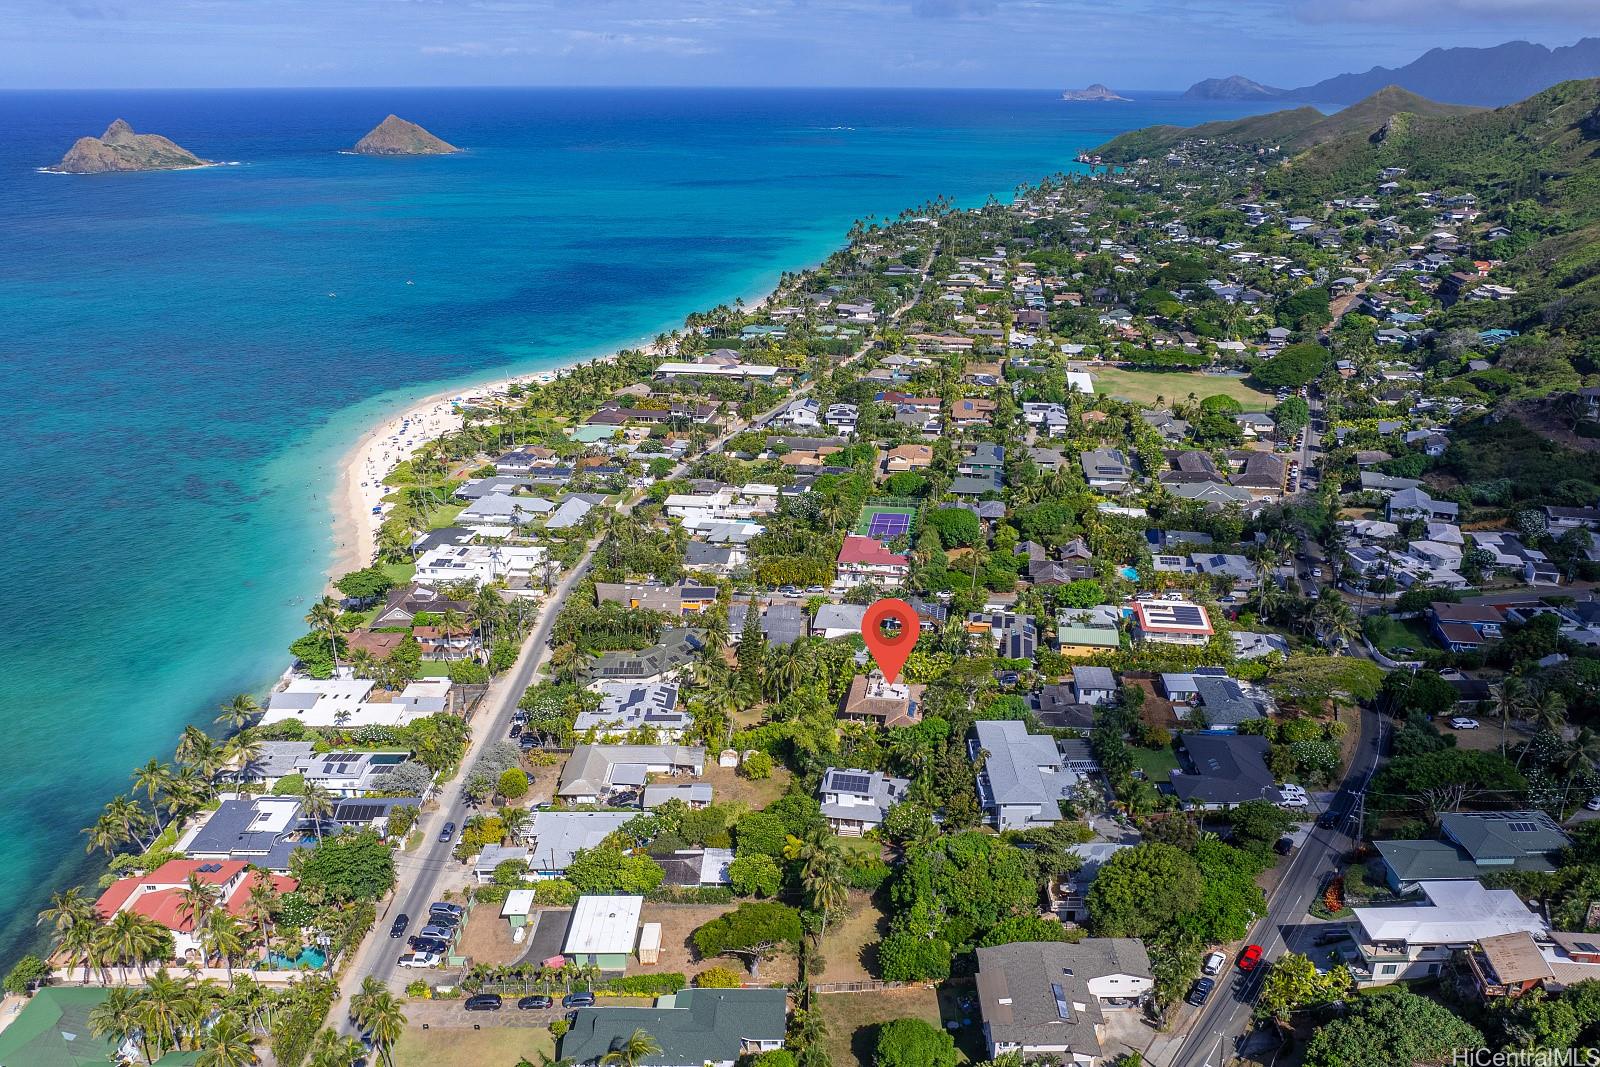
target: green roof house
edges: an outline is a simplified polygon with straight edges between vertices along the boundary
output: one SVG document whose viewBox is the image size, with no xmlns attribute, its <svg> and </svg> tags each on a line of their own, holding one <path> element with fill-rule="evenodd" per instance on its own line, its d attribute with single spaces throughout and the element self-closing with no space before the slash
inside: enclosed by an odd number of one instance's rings
<svg viewBox="0 0 1600 1067">
<path fill-rule="evenodd" d="M 117 1048 L 111 1041 L 94 1037 L 89 1028 L 89 1015 L 107 996 L 104 988 L 48 987 L 39 990 L 10 1024 L 0 1034 L 0 1067 L 106 1067 Z M 195 1063 L 198 1053 L 169 1053 L 158 1061 L 156 1067 L 179 1067 Z"/>
<path fill-rule="evenodd" d="M 658 999 L 654 1007 L 599 1007 L 578 1009 L 571 1029 L 561 1039 L 560 1056 L 580 1064 L 598 1064 L 606 1054 L 625 1042 L 635 1030 L 644 1030 L 662 1050 L 641 1060 L 640 1067 L 731 1067 L 740 1056 L 782 1048 L 786 1031 L 786 992 L 782 989 L 728 989 L 690 988 Z"/>
</svg>

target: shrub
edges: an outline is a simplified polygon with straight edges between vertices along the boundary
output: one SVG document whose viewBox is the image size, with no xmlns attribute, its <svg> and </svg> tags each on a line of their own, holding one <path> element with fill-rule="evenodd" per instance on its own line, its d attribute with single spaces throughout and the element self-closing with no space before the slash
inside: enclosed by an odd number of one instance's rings
<svg viewBox="0 0 1600 1067">
<path fill-rule="evenodd" d="M 770 777 L 773 767 L 773 761 L 771 756 L 764 752 L 756 751 L 745 757 L 740 766 L 739 773 L 744 777 L 750 780 L 764 780 Z"/>
<path fill-rule="evenodd" d="M 596 993 L 623 996 L 654 996 L 675 993 L 683 989 L 688 984 L 685 975 L 679 972 L 656 973 L 617 977 L 596 984 L 593 988 Z"/>
<path fill-rule="evenodd" d="M 919 1018 L 902 1018 L 883 1023 L 879 1028 L 874 1057 L 874 1067 L 955 1067 L 959 1059 L 953 1037 L 948 1033 Z"/>
<path fill-rule="evenodd" d="M 14 995 L 26 995 L 34 984 L 44 984 L 50 974 L 50 968 L 41 958 L 33 954 L 29 954 L 20 958 L 5 977 L 3 985 L 5 992 Z"/>
<path fill-rule="evenodd" d="M 509 800 L 515 800 L 520 799 L 528 793 L 529 781 L 527 774 L 519 768 L 512 767 L 506 770 L 500 775 L 497 784 L 497 791 L 499 795 Z"/>
<path fill-rule="evenodd" d="M 715 966 L 702 972 L 695 977 L 694 984 L 699 987 L 706 988 L 737 988 L 743 986 L 743 976 L 738 972 L 730 968 L 719 966 Z"/>
<path fill-rule="evenodd" d="M 552 1036 L 558 1039 L 566 1034 L 570 1028 L 570 1023 L 564 1018 L 558 1018 L 549 1023 L 549 1031 Z"/>
</svg>

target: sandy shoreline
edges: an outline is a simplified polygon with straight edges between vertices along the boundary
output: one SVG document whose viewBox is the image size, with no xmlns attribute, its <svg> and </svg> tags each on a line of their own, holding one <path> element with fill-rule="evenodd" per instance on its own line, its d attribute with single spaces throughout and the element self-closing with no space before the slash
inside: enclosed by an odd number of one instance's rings
<svg viewBox="0 0 1600 1067">
<path fill-rule="evenodd" d="M 334 549 L 329 564 L 328 581 L 371 564 L 377 552 L 377 535 L 384 516 L 373 512 L 387 492 L 381 481 L 397 464 L 411 457 L 427 442 L 460 429 L 462 422 L 455 400 L 504 394 L 510 385 L 547 381 L 583 363 L 616 359 L 617 352 L 635 350 L 652 355 L 671 356 L 671 348 L 656 345 L 653 340 L 642 340 L 638 345 L 622 345 L 607 355 L 577 357 L 554 367 L 449 389 L 406 403 L 365 433 L 340 461 L 339 482 L 331 498 Z M 773 289 L 746 303 L 746 312 L 760 311 L 776 296 Z"/>
</svg>

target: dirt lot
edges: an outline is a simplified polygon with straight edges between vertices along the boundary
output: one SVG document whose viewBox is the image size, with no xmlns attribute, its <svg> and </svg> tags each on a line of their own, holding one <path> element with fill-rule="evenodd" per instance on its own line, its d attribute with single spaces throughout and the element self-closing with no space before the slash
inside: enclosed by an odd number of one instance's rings
<svg viewBox="0 0 1600 1067">
<path fill-rule="evenodd" d="M 691 977 L 714 966 L 743 970 L 743 964 L 736 958 L 726 957 L 698 960 L 690 938 L 694 930 L 730 910 L 729 905 L 681 905 L 650 903 L 646 902 L 641 913 L 641 924 L 655 922 L 662 923 L 662 944 L 659 964 L 642 966 L 636 958 L 630 959 L 626 973 L 630 975 L 637 974 L 681 972 Z M 791 982 L 797 980 L 797 962 L 792 954 L 783 954 L 761 964 L 756 981 L 761 984 Z"/>
<path fill-rule="evenodd" d="M 566 753 L 545 755 L 536 750 L 525 755 L 522 762 L 523 769 L 528 773 L 530 780 L 527 802 L 530 806 L 549 802 L 555 797 L 561 770 L 568 757 Z"/>
<path fill-rule="evenodd" d="M 860 891 L 851 891 L 847 917 L 830 924 L 824 946 L 826 967 L 818 979 L 825 983 L 863 981 L 879 978 L 876 954 L 877 944 L 887 932 L 887 918 L 874 904 L 871 894 Z"/>
<path fill-rule="evenodd" d="M 541 1055 L 554 1057 L 554 1042 L 547 1029 L 495 1026 L 491 1024 L 481 1029 L 431 1027 L 425 1031 L 416 1026 L 407 1028 L 394 1051 L 393 1064 L 397 1067 L 507 1067 L 525 1056 L 531 1062 L 540 1062 Z"/>
<path fill-rule="evenodd" d="M 526 942 L 520 945 L 513 943 L 511 926 L 499 913 L 499 903 L 481 903 L 470 909 L 458 946 L 461 952 L 477 963 L 496 965 L 510 964 L 519 960 L 527 947 Z"/>
<path fill-rule="evenodd" d="M 752 781 L 738 775 L 735 768 L 726 768 L 715 765 L 715 753 L 708 752 L 704 775 L 701 780 L 713 786 L 714 799 L 718 804 L 737 801 L 752 810 L 767 807 L 786 791 L 791 773 L 785 768 L 774 768 L 770 778 L 758 781 Z"/>
<path fill-rule="evenodd" d="M 958 1049 L 969 1062 L 984 1059 L 976 1011 L 963 1007 L 972 1000 L 970 987 L 963 991 L 948 983 L 939 990 L 920 987 L 878 990 L 870 992 L 818 994 L 817 1001 L 828 1028 L 827 1046 L 834 1067 L 848 1067 L 852 1064 L 868 1067 L 873 1063 L 877 1025 L 894 1019 L 909 1017 L 920 1018 L 941 1029 L 950 1029 L 948 1024 L 955 1023 L 957 1028 L 949 1031 L 955 1036 Z"/>
</svg>

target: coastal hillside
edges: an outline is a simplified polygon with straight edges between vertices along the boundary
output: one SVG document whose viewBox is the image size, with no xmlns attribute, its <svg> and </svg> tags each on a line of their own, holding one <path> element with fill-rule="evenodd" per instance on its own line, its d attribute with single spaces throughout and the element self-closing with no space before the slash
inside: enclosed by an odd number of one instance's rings
<svg viewBox="0 0 1600 1067">
<path fill-rule="evenodd" d="M 385 156 L 454 154 L 462 151 L 418 125 L 390 114 L 377 126 L 362 138 L 352 149 L 356 154 Z"/>
<path fill-rule="evenodd" d="M 1264 191 L 1290 205 L 1302 206 L 1356 190 L 1375 189 L 1385 168 L 1404 167 L 1404 183 L 1474 197 L 1479 208 L 1499 213 L 1512 231 L 1506 246 L 1509 275 L 1520 296 L 1506 305 L 1495 305 L 1496 325 L 1524 326 L 1542 322 L 1574 335 L 1600 333 L 1600 79 L 1564 83 L 1510 107 L 1462 114 L 1397 114 L 1374 135 L 1351 134 L 1319 145 L 1266 174 Z M 1474 310 L 1481 319 L 1488 310 Z"/>
<path fill-rule="evenodd" d="M 1307 86 L 1285 89 L 1269 87 L 1240 76 L 1204 79 L 1192 86 L 1184 95 L 1190 99 L 1229 100 L 1278 97 L 1327 104 L 1349 104 L 1392 84 L 1434 100 L 1481 106 L 1497 106 L 1517 101 L 1566 80 L 1600 76 L 1600 38 L 1584 38 L 1569 46 L 1553 48 L 1525 41 L 1513 41 L 1490 47 L 1437 48 L 1398 68 L 1375 66 L 1365 72 L 1341 74 Z"/>
<path fill-rule="evenodd" d="M 1207 123 L 1192 127 L 1156 126 L 1123 134 L 1092 151 L 1106 163 L 1118 164 L 1164 155 L 1182 143 L 1203 140 L 1242 147 L 1272 149 L 1291 154 L 1353 133 L 1370 134 L 1400 112 L 1421 115 L 1455 115 L 1472 109 L 1434 102 L 1395 86 L 1388 86 L 1343 110 L 1327 115 L 1310 105 L 1241 119 Z"/>
<path fill-rule="evenodd" d="M 124 119 L 113 120 L 101 137 L 80 137 L 53 169 L 59 172 L 80 174 L 170 170 L 204 166 L 209 164 L 164 136 L 156 134 L 137 134 Z"/>
</svg>

